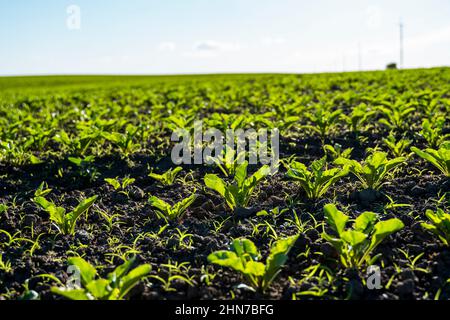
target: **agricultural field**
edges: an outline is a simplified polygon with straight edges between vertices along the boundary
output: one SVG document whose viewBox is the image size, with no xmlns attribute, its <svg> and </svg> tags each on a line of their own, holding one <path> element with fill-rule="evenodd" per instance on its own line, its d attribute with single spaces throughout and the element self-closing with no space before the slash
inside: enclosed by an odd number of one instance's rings
<svg viewBox="0 0 450 320">
<path fill-rule="evenodd" d="M 33 299 L 276 299 L 339 299 L 450 299 L 450 68 L 305 75 L 264 74 L 181 76 L 96 76 L 0 77 L 0 300 Z M 279 133 L 279 160 L 274 171 L 267 164 L 236 161 L 250 150 L 237 153 L 227 149 L 212 163 L 174 164 L 172 134 L 178 130 L 193 133 L 195 120 L 202 120 L 204 129 L 277 129 Z"/>
</svg>

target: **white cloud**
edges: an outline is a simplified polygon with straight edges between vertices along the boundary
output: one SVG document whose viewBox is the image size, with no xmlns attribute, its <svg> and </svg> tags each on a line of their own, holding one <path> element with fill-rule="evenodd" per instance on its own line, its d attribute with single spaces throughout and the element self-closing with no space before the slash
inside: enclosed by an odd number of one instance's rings
<svg viewBox="0 0 450 320">
<path fill-rule="evenodd" d="M 194 50 L 197 51 L 237 51 L 241 48 L 240 47 L 237 43 L 220 42 L 208 40 L 209 41 L 205 41 L 197 42 L 194 46 Z"/>
<path fill-rule="evenodd" d="M 182 55 L 186 57 L 203 58 L 207 58 L 216 57 L 222 53 L 230 53 L 239 51 L 241 49 L 240 45 L 236 43 L 226 42 L 221 42 L 209 40 L 205 41 L 200 41 L 194 44 L 192 50 L 186 51 Z"/>
<path fill-rule="evenodd" d="M 158 45 L 158 50 L 160 51 L 167 52 L 171 52 L 175 51 L 176 47 L 176 44 L 173 42 L 163 42 Z"/>
</svg>

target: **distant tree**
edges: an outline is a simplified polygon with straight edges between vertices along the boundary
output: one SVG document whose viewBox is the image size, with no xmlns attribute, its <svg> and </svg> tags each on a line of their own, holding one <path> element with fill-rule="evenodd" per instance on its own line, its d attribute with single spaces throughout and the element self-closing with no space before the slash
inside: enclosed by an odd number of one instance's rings
<svg viewBox="0 0 450 320">
<path fill-rule="evenodd" d="M 395 62 L 391 62 L 393 63 L 390 63 L 386 65 L 386 69 L 392 69 L 390 70 L 394 69 L 397 69 L 397 64 Z"/>
</svg>

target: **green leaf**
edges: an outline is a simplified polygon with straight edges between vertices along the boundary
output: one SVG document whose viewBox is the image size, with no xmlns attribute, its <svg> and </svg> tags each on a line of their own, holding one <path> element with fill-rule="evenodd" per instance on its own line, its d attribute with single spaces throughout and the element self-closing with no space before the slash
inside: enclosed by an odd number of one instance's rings
<svg viewBox="0 0 450 320">
<path fill-rule="evenodd" d="M 155 196 L 151 196 L 149 199 L 149 203 L 154 207 L 164 212 L 169 212 L 171 208 L 171 205 Z"/>
<path fill-rule="evenodd" d="M 224 181 L 216 175 L 214 174 L 206 174 L 204 178 L 205 185 L 209 188 L 218 192 L 221 196 L 225 197 L 226 190 L 226 186 Z"/>
<path fill-rule="evenodd" d="M 176 177 L 181 170 L 182 172 L 182 167 L 175 167 L 177 168 L 167 170 L 166 172 L 162 174 L 150 173 L 149 176 L 150 177 L 161 182 L 164 185 L 172 185 L 175 181 Z"/>
<path fill-rule="evenodd" d="M 253 261 L 258 259 L 260 255 L 257 248 L 254 243 L 250 240 L 244 238 L 240 238 L 234 240 L 231 245 L 231 250 L 235 252 L 238 257 L 242 257 L 246 254 L 249 254 Z"/>
<path fill-rule="evenodd" d="M 425 214 L 431 223 L 421 223 L 422 227 L 430 231 L 439 237 L 439 238 L 444 244 L 448 246 L 450 242 L 450 214 L 445 213 L 442 209 L 437 209 L 437 212 L 435 213 L 431 210 L 428 209 Z"/>
<path fill-rule="evenodd" d="M 327 221 L 331 226 L 340 236 L 342 232 L 343 232 L 347 222 L 350 218 L 342 212 L 338 210 L 334 204 L 328 204 L 324 206 L 324 210 Z"/>
<path fill-rule="evenodd" d="M 366 211 L 359 215 L 355 220 L 354 228 L 358 231 L 365 232 L 368 228 L 369 230 L 373 226 L 377 219 L 377 214 L 373 212 L 368 212 Z"/>
<path fill-rule="evenodd" d="M 125 275 L 128 272 L 135 261 L 135 256 L 132 257 L 126 261 L 121 265 L 115 268 L 113 272 L 111 272 L 108 276 L 109 279 L 119 279 Z"/>
<path fill-rule="evenodd" d="M 421 223 L 421 226 L 425 229 L 426 229 L 435 233 L 436 232 L 438 232 L 438 228 L 434 225 L 427 223 Z"/>
<path fill-rule="evenodd" d="M 68 299 L 73 300 L 92 300 L 86 293 L 84 289 L 68 289 L 64 288 L 52 287 L 51 292 L 62 296 Z"/>
<path fill-rule="evenodd" d="M 343 166 L 345 170 L 347 167 L 360 181 L 364 188 L 378 189 L 382 185 L 381 181 L 389 171 L 406 161 L 406 158 L 400 157 L 389 160 L 387 160 L 387 153 L 383 152 L 374 152 L 363 161 L 363 164 L 353 160 L 342 158 L 336 159 L 334 163 Z"/>
<path fill-rule="evenodd" d="M 68 221 L 69 219 L 70 231 L 69 229 L 70 234 L 73 234 L 75 230 L 75 224 L 78 218 L 91 207 L 98 197 L 97 196 L 93 196 L 80 202 L 76 208 L 71 212 L 70 212 L 66 218 Z"/>
<path fill-rule="evenodd" d="M 151 265 L 147 264 L 143 264 L 130 271 L 127 275 L 123 277 L 122 282 L 120 293 L 120 297 L 118 298 L 123 298 L 138 282 L 150 273 L 151 269 Z"/>
<path fill-rule="evenodd" d="M 65 216 L 66 211 L 63 207 L 59 207 L 55 206 L 52 202 L 48 201 L 43 197 L 34 197 L 34 202 L 41 206 L 41 208 L 48 212 L 50 216 L 50 220 L 56 223 L 56 224 L 60 229 L 62 233 L 66 232 L 65 228 L 66 220 L 66 214 Z"/>
<path fill-rule="evenodd" d="M 104 180 L 112 186 L 113 186 L 114 189 L 117 190 L 121 188 L 121 186 L 118 180 L 113 178 L 105 178 Z"/>
<path fill-rule="evenodd" d="M 270 168 L 268 165 L 264 165 L 256 171 L 252 176 L 252 180 L 253 178 L 255 182 L 259 182 L 260 181 L 264 178 L 270 174 Z"/>
<path fill-rule="evenodd" d="M 265 266 L 263 263 L 254 261 L 250 261 L 246 263 L 244 268 L 242 272 L 247 275 L 251 275 L 257 277 L 263 276 L 265 272 Z"/>
<path fill-rule="evenodd" d="M 245 161 L 244 162 L 238 165 L 235 172 L 235 176 L 234 179 L 239 187 L 243 185 L 247 177 L 247 171 L 248 163 L 249 162 Z"/>
<path fill-rule="evenodd" d="M 291 250 L 298 238 L 298 234 L 287 238 L 281 239 L 275 242 L 272 246 L 268 257 L 266 263 L 265 269 L 264 282 L 266 287 L 271 283 L 287 260 L 289 251 Z"/>
<path fill-rule="evenodd" d="M 210 254 L 207 258 L 209 262 L 222 266 L 231 268 L 238 271 L 242 271 L 244 268 L 241 259 L 237 256 L 235 252 L 223 250 L 219 251 L 217 251 Z"/>
<path fill-rule="evenodd" d="M 340 169 L 336 168 L 327 170 L 323 170 L 326 165 L 326 156 L 313 162 L 310 167 L 310 172 L 304 164 L 295 161 L 290 164 L 287 172 L 287 176 L 299 182 L 301 186 L 309 198 L 318 198 L 324 195 L 329 188 L 337 181 L 344 176 L 348 174 L 348 168 Z"/>
<path fill-rule="evenodd" d="M 353 230 L 348 230 L 341 233 L 341 238 L 347 243 L 353 247 L 355 247 L 359 245 L 365 241 L 367 237 L 367 235 L 362 232 Z"/>
<path fill-rule="evenodd" d="M 86 289 L 91 293 L 93 297 L 100 300 L 105 299 L 109 296 L 110 292 L 108 287 L 110 282 L 108 280 L 104 279 L 97 279 L 99 280 L 94 280 L 90 282 L 85 285 Z"/>
<path fill-rule="evenodd" d="M 400 230 L 404 227 L 404 225 L 401 220 L 397 219 L 398 218 L 395 218 L 384 221 L 381 221 L 376 224 L 374 228 L 374 232 L 372 236 L 371 242 L 371 246 L 370 246 L 372 250 L 385 238 L 391 234 Z"/>
<path fill-rule="evenodd" d="M 82 258 L 80 257 L 70 257 L 72 258 L 68 258 L 68 264 L 71 265 L 75 266 L 79 269 L 81 278 L 82 284 L 85 285 L 92 281 L 95 277 L 97 273 L 97 269 L 88 262 Z"/>
<path fill-rule="evenodd" d="M 450 144 L 443 144 L 439 150 L 436 150 L 429 148 L 423 151 L 415 147 L 411 147 L 412 151 L 422 158 L 428 161 L 432 164 L 448 177 L 450 177 Z"/>
<path fill-rule="evenodd" d="M 192 195 L 184 199 L 177 203 L 172 207 L 172 211 L 174 216 L 171 217 L 171 219 L 180 218 L 182 215 L 187 209 L 195 200 L 197 197 L 197 195 L 196 194 L 192 194 Z"/>
</svg>

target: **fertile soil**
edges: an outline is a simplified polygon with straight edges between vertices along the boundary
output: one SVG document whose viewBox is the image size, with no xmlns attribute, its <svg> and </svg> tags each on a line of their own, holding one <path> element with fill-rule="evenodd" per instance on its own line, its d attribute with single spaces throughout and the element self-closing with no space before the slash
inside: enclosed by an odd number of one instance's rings
<svg viewBox="0 0 450 320">
<path fill-rule="evenodd" d="M 177 181 L 173 186 L 164 186 L 148 176 L 150 166 L 156 172 L 164 172 L 173 166 L 170 157 L 170 147 L 168 145 L 160 157 L 141 151 L 133 153 L 127 158 L 116 152 L 98 156 L 92 164 L 97 173 L 95 179 L 81 174 L 79 169 L 65 157 L 46 156 L 45 161 L 38 164 L 12 164 L 5 161 L 0 162 L 0 203 L 8 204 L 8 209 L 0 218 L 0 229 L 32 239 L 39 237 L 38 247 L 30 254 L 32 244 L 19 241 L 7 247 L 8 236 L 0 232 L 2 259 L 11 263 L 11 272 L 0 271 L 0 299 L 17 299 L 25 293 L 24 284 L 39 294 L 41 299 L 62 299 L 49 291 L 56 282 L 35 277 L 41 274 L 52 274 L 64 282 L 68 278 L 66 259 L 76 254 L 98 266 L 101 274 L 105 275 L 121 262 L 119 255 L 136 254 L 138 263 L 149 263 L 152 267 L 151 274 L 166 279 L 173 274 L 165 263 L 189 263 L 179 271 L 192 282 L 173 280 L 169 289 L 156 279 L 148 278 L 133 289 L 128 298 L 135 299 L 291 299 L 295 293 L 305 292 L 299 299 L 429 299 L 450 297 L 450 286 L 445 285 L 450 276 L 450 251 L 433 235 L 421 227 L 426 209 L 448 208 L 450 181 L 434 167 L 411 153 L 406 162 L 390 174 L 379 191 L 363 192 L 360 183 L 353 175 L 348 175 L 330 188 L 323 198 L 316 200 L 309 200 L 299 185 L 285 176 L 285 167 L 259 185 L 248 209 L 243 212 L 231 213 L 217 193 L 203 186 L 203 178 L 206 173 L 221 173 L 215 166 L 185 165 L 179 176 L 186 177 L 184 183 Z M 388 237 L 375 251 L 382 256 L 377 263 L 381 268 L 381 289 L 369 290 L 365 284 L 366 270 L 346 269 L 339 264 L 337 253 L 333 247 L 321 238 L 324 218 L 323 205 L 332 203 L 354 217 L 365 211 L 376 211 L 382 220 L 397 217 L 406 225 L 402 230 Z M 207 257 L 213 251 L 227 249 L 232 239 L 244 236 L 252 240 L 266 257 L 273 234 L 265 222 L 279 235 L 287 236 L 301 233 L 286 264 L 269 289 L 265 293 L 255 292 L 240 284 L 244 282 L 240 275 L 230 269 L 208 264 Z M 75 236 L 66 236 L 59 234 L 49 219 L 49 215 L 32 201 L 36 189 L 44 180 L 53 191 L 46 198 L 66 208 L 74 208 L 82 197 L 98 196 L 96 203 L 77 223 Z M 382 141 L 387 131 L 368 130 L 358 135 L 339 127 L 324 139 L 327 144 L 339 143 L 344 148 L 353 148 L 352 158 L 360 161 L 365 158 L 367 148 L 379 147 L 388 152 Z M 304 135 L 296 133 L 281 135 L 280 159 L 294 155 L 306 165 L 324 156 L 323 142 L 316 134 Z M 152 194 L 172 204 L 190 195 L 195 186 L 198 197 L 181 220 L 171 222 L 158 236 L 154 236 L 166 223 L 157 217 L 147 198 Z M 137 180 L 122 193 L 116 190 L 103 179 L 127 176 Z M 305 279 L 305 269 L 319 264 L 333 274 L 332 278 L 314 276 Z M 422 149 L 428 146 L 424 139 L 417 136 L 416 129 L 406 130 L 404 137 L 414 139 L 414 146 Z M 256 216 L 257 212 L 264 209 L 268 211 L 276 207 L 289 209 L 276 217 Z M 116 214 L 114 226 L 109 226 L 99 211 Z M 295 212 L 306 228 L 299 230 L 293 222 Z M 158 143 L 149 143 L 147 149 L 159 149 Z M 180 242 L 179 231 L 190 234 Z M 318 297 L 311 293 L 320 290 L 325 292 Z M 341 92 L 337 83 L 330 91 Z M 251 87 L 253 81 L 264 81 L 251 79 L 244 82 Z M 406 206 L 389 206 L 392 201 Z M 206 271 L 211 275 L 207 282 Z"/>
</svg>

